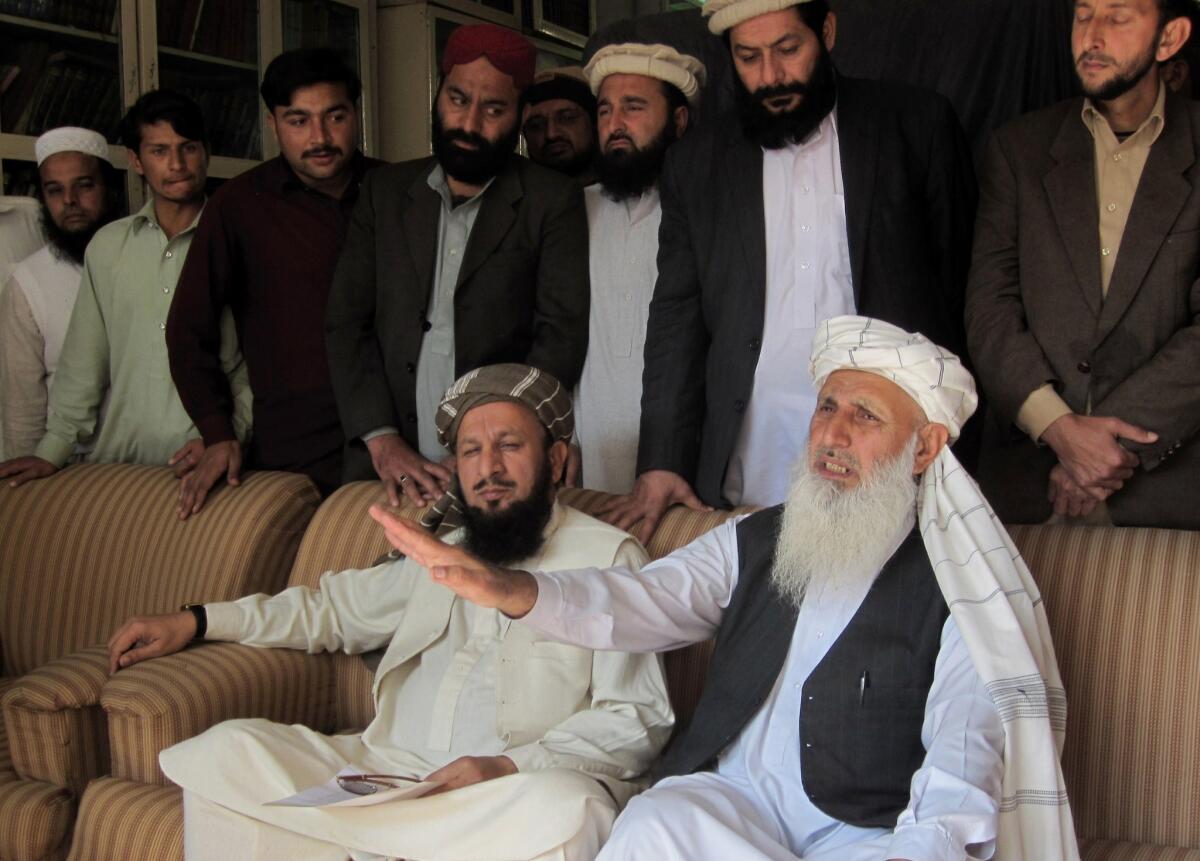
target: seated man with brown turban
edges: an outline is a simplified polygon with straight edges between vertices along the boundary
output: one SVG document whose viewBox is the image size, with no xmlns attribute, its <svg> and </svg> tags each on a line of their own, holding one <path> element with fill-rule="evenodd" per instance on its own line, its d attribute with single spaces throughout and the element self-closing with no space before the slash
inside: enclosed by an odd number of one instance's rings
<svg viewBox="0 0 1200 861">
<path fill-rule="evenodd" d="M 592 650 L 550 642 L 492 610 L 476 608 L 437 583 L 414 561 L 400 558 L 368 569 L 325 574 L 318 589 L 294 587 L 273 597 L 257 595 L 162 616 L 130 619 L 109 641 L 112 670 L 176 651 L 194 639 L 234 641 L 254 646 L 359 653 L 386 648 L 374 678 L 375 718 L 362 734 L 328 736 L 263 720 L 229 721 L 161 753 L 162 768 L 184 791 L 186 858 L 199 859 L 303 858 L 312 861 L 374 858 L 574 861 L 594 857 L 621 805 L 635 791 L 629 781 L 646 770 L 667 739 L 673 719 L 658 657 Z M 482 368 L 459 379 L 442 398 L 436 418 L 440 441 L 456 455 L 456 484 L 442 511 L 444 538 L 495 564 L 548 569 L 617 565 L 639 568 L 647 554 L 629 535 L 555 501 L 573 428 L 570 395 L 552 376 L 528 366 L 509 364 Z M 437 780 L 436 794 L 366 807 L 302 809 L 263 805 L 329 780 L 346 765 L 365 773 Z M 462 527 L 450 528 L 451 516 L 461 517 Z"/>
<path fill-rule="evenodd" d="M 600 857 L 614 861 L 792 861 L 924 861 L 1078 859 L 1059 760 L 1067 709 L 1042 604 L 1026 566 L 974 483 L 947 447 L 976 407 L 974 382 L 957 357 L 925 338 L 878 320 L 843 315 L 816 326 L 810 368 L 817 404 L 785 504 L 726 523 L 637 573 L 619 568 L 534 574 L 489 565 L 375 510 L 394 545 L 433 570 L 434 578 L 481 606 L 495 606 L 534 632 L 581 647 L 658 651 L 716 636 L 713 658 L 694 717 L 654 768 L 658 783 L 629 803 Z"/>
</svg>

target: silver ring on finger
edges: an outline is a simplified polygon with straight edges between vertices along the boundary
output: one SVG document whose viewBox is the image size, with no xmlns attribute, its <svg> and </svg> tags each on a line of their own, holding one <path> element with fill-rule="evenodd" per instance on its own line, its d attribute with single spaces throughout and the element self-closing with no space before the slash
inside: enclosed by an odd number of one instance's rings
<svg viewBox="0 0 1200 861">
<path fill-rule="evenodd" d="M 398 478 L 398 483 L 402 486 L 406 484 L 409 480 L 409 476 L 405 474 L 401 474 Z"/>
</svg>

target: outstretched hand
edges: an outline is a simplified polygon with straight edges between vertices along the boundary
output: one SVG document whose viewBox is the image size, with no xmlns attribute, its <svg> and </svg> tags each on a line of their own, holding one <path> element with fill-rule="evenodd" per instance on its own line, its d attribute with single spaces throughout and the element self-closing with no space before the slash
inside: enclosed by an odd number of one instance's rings
<svg viewBox="0 0 1200 861">
<path fill-rule="evenodd" d="M 448 544 L 433 536 L 416 523 L 397 516 L 377 505 L 369 509 L 371 517 L 383 527 L 390 543 L 403 554 L 428 570 L 433 580 L 445 586 L 466 600 L 484 608 L 495 608 L 513 618 L 520 618 L 531 610 L 537 599 L 537 581 L 527 572 L 502 568 L 489 564 L 460 546 Z"/>
</svg>

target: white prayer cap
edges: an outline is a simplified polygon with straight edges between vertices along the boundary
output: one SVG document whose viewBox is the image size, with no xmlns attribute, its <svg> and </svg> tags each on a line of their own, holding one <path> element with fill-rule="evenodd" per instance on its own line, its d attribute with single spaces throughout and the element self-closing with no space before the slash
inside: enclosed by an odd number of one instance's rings
<svg viewBox="0 0 1200 861">
<path fill-rule="evenodd" d="M 676 86 L 693 106 L 698 102 L 701 90 L 706 78 L 706 67 L 693 56 L 681 53 L 666 44 L 631 43 L 608 44 L 595 53 L 584 69 L 593 93 L 597 94 L 604 79 L 610 74 L 632 74 L 652 77 Z"/>
<path fill-rule="evenodd" d="M 718 35 L 746 20 L 765 14 L 782 10 L 810 0 L 706 0 L 702 10 L 702 15 L 708 18 L 708 25 L 711 32 Z"/>
<path fill-rule="evenodd" d="M 94 156 L 110 164 L 108 145 L 104 137 L 97 132 L 86 128 L 65 126 L 47 131 L 37 138 L 35 145 L 36 162 L 39 166 L 50 156 L 63 152 L 77 152 Z"/>
<path fill-rule="evenodd" d="M 894 382 L 920 405 L 929 421 L 946 425 L 952 441 L 958 437 L 962 427 L 974 412 L 978 402 L 974 381 L 957 356 L 918 333 L 911 333 L 881 320 L 859 316 L 838 316 L 819 324 L 814 336 L 809 369 L 818 391 L 830 374 L 839 370 L 860 370 L 877 374 Z"/>
</svg>

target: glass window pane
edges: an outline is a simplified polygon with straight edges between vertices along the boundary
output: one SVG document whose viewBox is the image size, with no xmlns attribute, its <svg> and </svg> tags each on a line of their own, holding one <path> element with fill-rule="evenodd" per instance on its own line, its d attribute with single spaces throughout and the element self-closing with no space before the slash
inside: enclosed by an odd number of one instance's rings
<svg viewBox="0 0 1200 861">
<path fill-rule="evenodd" d="M 257 3 L 246 0 L 157 0 L 157 20 L 160 86 L 184 92 L 197 101 L 204 113 L 214 155 L 253 159 L 261 158 L 261 116 L 258 93 L 259 16 Z"/>
<path fill-rule="evenodd" d="M 543 21 L 583 35 L 588 35 L 590 31 L 590 9 L 589 0 L 541 0 Z"/>
<path fill-rule="evenodd" d="M 359 55 L 359 25 L 357 9 L 331 0 L 283 0 L 283 47 L 285 51 L 298 48 L 327 47 L 337 52 L 348 65 L 362 76 L 363 72 Z"/>
<path fill-rule="evenodd" d="M 118 31 L 120 20 L 117 0 L 89 4 L 71 0 L 45 0 L 36 4 L 0 0 L 0 131 L 35 136 L 47 129 L 63 125 L 78 125 L 99 130 L 113 142 L 122 110 L 119 85 Z"/>
</svg>

